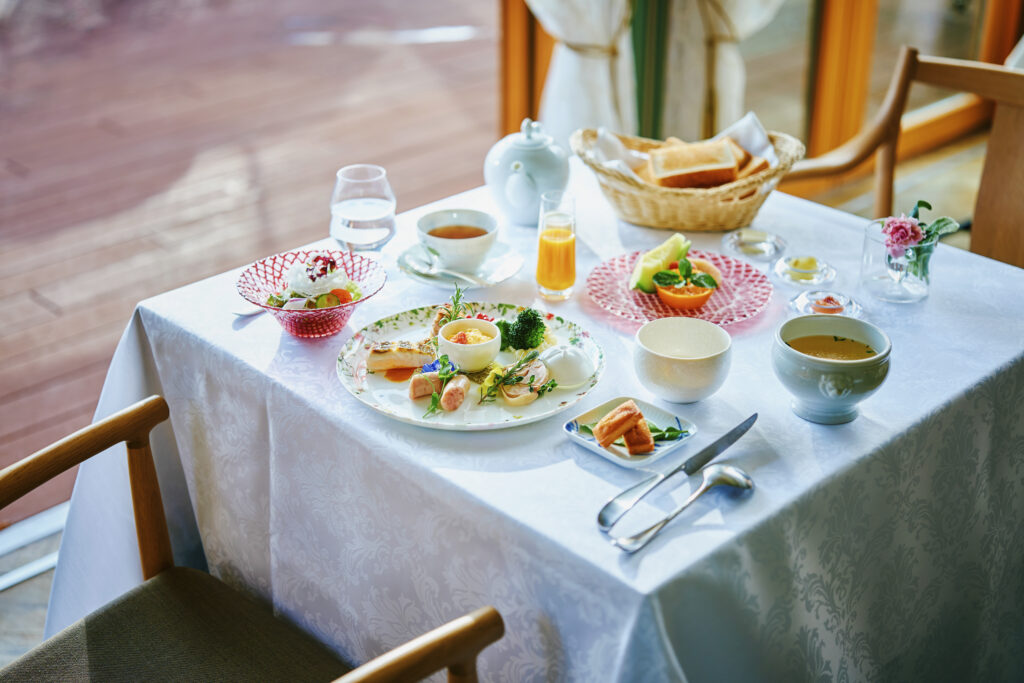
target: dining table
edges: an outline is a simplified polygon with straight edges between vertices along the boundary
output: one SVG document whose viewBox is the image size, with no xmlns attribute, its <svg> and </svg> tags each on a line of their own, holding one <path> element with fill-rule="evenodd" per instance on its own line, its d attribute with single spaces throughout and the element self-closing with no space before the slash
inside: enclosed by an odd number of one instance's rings
<svg viewBox="0 0 1024 683">
<path fill-rule="evenodd" d="M 576 286 L 568 301 L 540 300 L 535 281 L 537 228 L 500 222 L 499 243 L 523 256 L 523 268 L 502 283 L 467 291 L 467 300 L 532 306 L 580 324 L 604 353 L 605 367 L 597 386 L 556 415 L 528 424 L 483 431 L 444 431 L 401 422 L 362 403 L 343 386 L 336 369 L 340 349 L 358 330 L 388 315 L 449 300 L 452 285 L 409 276 L 396 263 L 416 242 L 416 221 L 431 210 L 460 207 L 501 214 L 485 186 L 397 215 L 396 237 L 375 257 L 388 272 L 384 289 L 356 307 L 349 324 L 337 336 L 304 340 L 287 334 L 270 315 L 239 316 L 238 268 L 142 301 L 130 319 L 112 360 L 95 415 L 97 420 L 154 393 L 167 398 L 171 419 L 153 433 L 153 449 L 177 563 L 203 569 L 267 603 L 351 662 L 361 663 L 481 605 L 494 605 L 504 617 L 506 634 L 480 656 L 481 679 L 505 681 L 1024 680 L 1024 270 L 941 244 L 932 255 L 929 297 L 915 304 L 875 301 L 859 285 L 866 219 L 774 190 L 751 225 L 784 238 L 787 255 L 812 255 L 835 267 L 833 288 L 860 301 L 863 315 L 891 338 L 891 370 L 848 424 L 818 425 L 794 415 L 790 396 L 771 368 L 772 340 L 800 287 L 772 278 L 772 295 L 760 313 L 725 327 L 731 338 L 731 368 L 720 390 L 691 405 L 663 402 L 636 378 L 633 357 L 637 324 L 601 308 L 588 292 L 587 275 L 603 261 L 662 243 L 670 233 L 620 222 L 588 168 L 573 162 L 569 181 L 577 206 Z M 80 466 L 52 588 L 46 631 L 51 635 L 141 581 L 123 446 L 115 447 Z M 629 555 L 612 545 L 596 524 L 597 512 L 613 495 L 655 472 L 673 468 L 755 412 L 755 426 L 715 461 L 742 467 L 755 482 L 752 491 L 715 488 L 667 526 L 645 549 Z M 648 467 L 622 468 L 573 442 L 562 427 L 567 420 L 616 397 L 641 398 L 699 428 L 681 447 Z M 629 513 L 642 522 L 666 515 L 700 484 L 700 473 L 673 478 Z M 722 234 L 680 228 L 698 250 L 723 252 Z M 338 248 L 327 238 L 310 248 Z M 770 263 L 752 263 L 768 275 Z"/>
</svg>

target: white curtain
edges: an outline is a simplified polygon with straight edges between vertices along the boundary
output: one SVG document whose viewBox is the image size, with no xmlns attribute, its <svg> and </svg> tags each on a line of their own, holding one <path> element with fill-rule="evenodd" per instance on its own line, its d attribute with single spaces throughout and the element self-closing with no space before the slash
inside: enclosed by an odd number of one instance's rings
<svg viewBox="0 0 1024 683">
<path fill-rule="evenodd" d="M 529 7 L 544 29 L 558 41 L 553 53 L 541 101 L 540 119 L 546 131 L 567 148 L 569 136 L 578 128 L 603 126 L 617 132 L 636 134 L 635 76 L 631 36 L 629 28 L 630 0 L 526 0 Z"/>
<path fill-rule="evenodd" d="M 665 94 L 662 116 L 662 132 L 665 137 L 673 135 L 689 141 L 701 139 L 721 130 L 745 114 L 744 97 L 746 83 L 744 62 L 739 49 L 739 43 L 768 24 L 785 0 L 674 0 L 670 12 L 669 37 L 665 68 Z M 709 77 L 714 89 L 708 89 Z M 710 45 L 706 39 L 710 35 L 713 39 Z"/>
</svg>

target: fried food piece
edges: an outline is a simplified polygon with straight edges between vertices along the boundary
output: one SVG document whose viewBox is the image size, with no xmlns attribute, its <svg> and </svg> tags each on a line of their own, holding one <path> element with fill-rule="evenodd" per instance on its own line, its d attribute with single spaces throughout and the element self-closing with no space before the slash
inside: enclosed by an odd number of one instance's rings
<svg viewBox="0 0 1024 683">
<path fill-rule="evenodd" d="M 635 427 L 643 418 L 641 412 L 633 400 L 628 400 L 615 408 L 603 417 L 592 429 L 595 438 L 601 446 L 606 448 L 613 442 Z"/>
<path fill-rule="evenodd" d="M 404 368 L 419 367 L 434 360 L 433 346 L 427 341 L 416 342 L 400 341 L 383 341 L 372 344 L 367 359 L 367 370 L 374 372 L 397 368 Z"/>
<path fill-rule="evenodd" d="M 630 455 L 638 455 L 653 452 L 655 448 L 655 443 L 646 420 L 641 418 L 634 427 L 623 435 L 624 442 Z"/>
</svg>

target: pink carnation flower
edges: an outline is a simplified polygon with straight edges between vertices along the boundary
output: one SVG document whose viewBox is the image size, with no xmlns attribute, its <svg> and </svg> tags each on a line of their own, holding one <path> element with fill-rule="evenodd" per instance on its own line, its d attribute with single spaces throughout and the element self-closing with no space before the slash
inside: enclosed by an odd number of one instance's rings
<svg viewBox="0 0 1024 683">
<path fill-rule="evenodd" d="M 923 239 L 924 235 L 916 218 L 903 215 L 890 217 L 885 220 L 882 232 L 886 236 L 885 245 L 890 255 L 894 258 L 902 257 L 908 248 L 916 245 Z"/>
</svg>

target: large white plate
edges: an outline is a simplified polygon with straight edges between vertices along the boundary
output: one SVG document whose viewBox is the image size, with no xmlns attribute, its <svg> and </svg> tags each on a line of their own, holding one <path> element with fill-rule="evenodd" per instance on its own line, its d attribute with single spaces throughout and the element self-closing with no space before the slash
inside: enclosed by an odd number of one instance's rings
<svg viewBox="0 0 1024 683">
<path fill-rule="evenodd" d="M 427 418 L 423 417 L 429 404 L 429 398 L 410 400 L 408 396 L 408 381 L 392 382 L 379 373 L 367 373 L 366 360 L 370 345 L 375 342 L 389 340 L 419 341 L 428 337 L 436 306 L 427 306 L 409 310 L 377 321 L 358 331 L 341 350 L 337 365 L 337 372 L 342 384 L 356 398 L 368 406 L 399 421 L 435 429 L 466 431 L 501 429 L 538 421 L 560 412 L 577 403 L 596 386 L 604 370 L 603 352 L 587 331 L 574 323 L 555 315 L 545 321 L 558 343 L 575 345 L 585 352 L 595 368 L 593 374 L 581 387 L 571 390 L 557 389 L 526 406 L 507 408 L 500 399 L 492 403 L 479 405 L 478 385 L 473 384 L 469 395 L 457 411 L 439 413 Z M 473 303 L 473 312 L 511 321 L 523 307 L 500 303 Z M 512 352 L 500 352 L 497 360 L 505 365 L 515 361 Z"/>
</svg>

